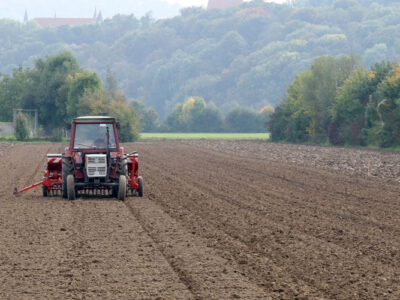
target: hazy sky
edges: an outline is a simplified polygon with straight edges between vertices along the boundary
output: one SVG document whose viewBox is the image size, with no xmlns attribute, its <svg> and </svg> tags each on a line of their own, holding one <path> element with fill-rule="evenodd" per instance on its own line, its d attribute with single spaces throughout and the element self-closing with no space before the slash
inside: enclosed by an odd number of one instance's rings
<svg viewBox="0 0 400 300">
<path fill-rule="evenodd" d="M 55 15 L 58 17 L 91 17 L 95 9 L 101 10 L 104 18 L 108 18 L 118 14 L 132 14 L 139 17 L 152 10 L 154 18 L 161 18 L 172 17 L 178 14 L 181 7 L 194 6 L 206 6 L 209 0 L 83 0 L 0 0 L 0 18 L 7 18 L 22 21 L 26 9 L 30 19 L 41 17 L 52 17 Z M 271 0 L 271 2 L 276 2 L 281 3 L 286 0 Z"/>
</svg>

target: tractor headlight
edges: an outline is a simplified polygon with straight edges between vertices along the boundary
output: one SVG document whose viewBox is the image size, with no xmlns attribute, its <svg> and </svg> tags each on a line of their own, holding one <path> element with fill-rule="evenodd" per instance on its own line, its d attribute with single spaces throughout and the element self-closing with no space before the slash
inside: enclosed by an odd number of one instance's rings
<svg viewBox="0 0 400 300">
<path fill-rule="evenodd" d="M 75 164 L 79 165 L 83 163 L 82 152 L 76 152 L 74 156 Z"/>
</svg>

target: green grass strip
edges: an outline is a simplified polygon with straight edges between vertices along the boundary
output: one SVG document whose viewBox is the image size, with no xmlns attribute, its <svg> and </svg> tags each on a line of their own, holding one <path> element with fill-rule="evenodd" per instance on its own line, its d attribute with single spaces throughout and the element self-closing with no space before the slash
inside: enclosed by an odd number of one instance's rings
<svg viewBox="0 0 400 300">
<path fill-rule="evenodd" d="M 141 140 L 147 139 L 162 140 L 164 139 L 169 140 L 182 140 L 198 139 L 221 140 L 269 140 L 269 134 L 265 133 L 141 133 Z"/>
</svg>

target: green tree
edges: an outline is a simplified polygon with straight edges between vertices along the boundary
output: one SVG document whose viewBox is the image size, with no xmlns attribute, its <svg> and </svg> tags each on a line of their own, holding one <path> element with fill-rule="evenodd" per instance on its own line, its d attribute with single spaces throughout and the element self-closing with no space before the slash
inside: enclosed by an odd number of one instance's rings
<svg viewBox="0 0 400 300">
<path fill-rule="evenodd" d="M 306 111 L 310 112 L 312 119 L 309 130 L 311 139 L 316 142 L 322 142 L 326 141 L 330 119 L 330 115 L 329 111 L 335 102 L 337 90 L 338 87 L 342 86 L 345 81 L 350 75 L 354 69 L 358 66 L 358 60 L 354 56 L 335 58 L 331 56 L 316 58 L 309 72 L 305 72 L 302 77 L 303 87 L 301 92 Z"/>
<path fill-rule="evenodd" d="M 394 65 L 394 67 L 390 75 L 381 83 L 379 87 L 379 91 L 384 98 L 379 104 L 377 108 L 378 114 L 382 122 L 382 128 L 380 141 L 380 145 L 383 147 L 400 146 L 400 64 Z"/>
<path fill-rule="evenodd" d="M 226 122 L 228 130 L 232 132 L 241 132 L 245 133 L 254 132 L 262 132 L 264 129 L 262 120 L 256 110 L 246 107 L 233 108 L 235 109 L 230 111 L 226 117 Z"/>
<path fill-rule="evenodd" d="M 297 77 L 292 85 L 288 87 L 285 100 L 279 105 L 271 116 L 270 127 L 271 137 L 273 141 L 305 142 L 310 139 L 310 128 L 312 121 L 312 112 L 308 110 L 303 101 L 304 79 L 305 76 L 309 76 L 310 71 L 306 71 Z"/>
<path fill-rule="evenodd" d="M 158 116 L 157 112 L 152 108 L 150 108 L 146 107 L 144 103 L 139 100 L 133 100 L 131 103 L 138 114 L 140 118 L 140 125 L 142 129 L 142 131 L 147 132 L 152 132 L 156 131 L 159 127 Z"/>
<path fill-rule="evenodd" d="M 193 118 L 193 126 L 192 131 L 197 132 L 219 132 L 223 131 L 224 124 L 224 120 L 222 112 L 218 109 L 216 105 L 210 102 L 201 112 L 202 113 Z"/>
<path fill-rule="evenodd" d="M 271 124 L 271 132 L 273 140 L 286 140 L 294 142 L 299 142 L 312 141 L 318 143 L 328 141 L 328 133 L 332 134 L 336 136 L 337 130 L 335 126 L 331 121 L 331 112 L 336 102 L 336 96 L 339 89 L 358 65 L 358 61 L 354 56 L 336 58 L 329 56 L 317 58 L 309 69 L 297 76 L 293 84 L 287 90 L 285 101 L 280 105 L 276 112 L 272 117 Z"/>
<path fill-rule="evenodd" d="M 348 80 L 346 80 L 342 87 L 340 87 L 334 104 L 331 111 L 333 125 L 331 127 L 332 130 L 329 135 L 330 142 L 334 144 L 342 144 L 346 143 L 356 145 L 365 144 L 366 142 L 361 135 L 363 129 L 365 125 L 365 110 L 375 89 L 372 83 L 375 76 L 373 72 L 362 69 L 359 69 L 354 71 Z"/>
<path fill-rule="evenodd" d="M 65 91 L 64 85 L 68 76 L 72 76 L 76 73 L 82 71 L 75 57 L 69 52 L 64 52 L 57 55 L 47 57 L 45 60 L 41 59 L 36 61 L 35 67 L 30 75 L 30 85 L 28 88 L 29 92 L 23 104 L 24 108 L 36 108 L 39 112 L 39 122 L 49 133 L 55 128 L 63 126 L 66 119 L 66 106 L 68 102 L 68 95 Z"/>
<path fill-rule="evenodd" d="M 182 132 L 186 131 L 185 125 L 185 121 L 183 119 L 182 107 L 182 103 L 177 103 L 174 108 L 173 110 L 167 117 L 163 124 L 163 126 L 166 131 L 173 132 Z"/>
<path fill-rule="evenodd" d="M 92 73 L 87 71 L 81 73 L 77 73 L 72 76 L 68 77 L 68 85 L 69 87 L 67 105 L 67 115 L 69 119 L 79 116 L 83 114 L 77 108 L 79 104 L 80 99 L 84 94 L 86 92 L 90 93 L 94 93 L 102 89 L 102 83 L 100 79 L 96 73 Z"/>
<path fill-rule="evenodd" d="M 223 116 L 220 110 L 212 103 L 207 104 L 203 98 L 197 97 L 189 97 L 184 104 L 177 104 L 175 107 L 173 112 L 168 116 L 163 125 L 165 130 L 173 132 L 218 132 L 223 130 L 224 123 Z"/>
<path fill-rule="evenodd" d="M 136 112 L 133 107 L 128 105 L 125 101 L 122 101 L 117 99 L 113 99 L 110 103 L 109 111 L 111 116 L 116 118 L 120 123 L 119 138 L 121 142 L 132 142 L 137 140 L 140 135 L 140 131 L 139 118 Z"/>
<path fill-rule="evenodd" d="M 1 108 L 0 113 L 0 121 L 7 122 L 11 122 L 13 118 L 13 109 L 17 108 L 21 108 L 29 90 L 28 88 L 29 84 L 29 72 L 22 69 L 22 67 L 19 67 L 15 69 L 14 68 L 12 76 L 8 75 L 0 75 L 0 104 Z"/>
<path fill-rule="evenodd" d="M 272 105 L 265 105 L 261 110 L 260 108 L 259 114 L 264 124 L 266 124 L 270 122 L 271 116 L 274 112 L 275 111 Z"/>
</svg>

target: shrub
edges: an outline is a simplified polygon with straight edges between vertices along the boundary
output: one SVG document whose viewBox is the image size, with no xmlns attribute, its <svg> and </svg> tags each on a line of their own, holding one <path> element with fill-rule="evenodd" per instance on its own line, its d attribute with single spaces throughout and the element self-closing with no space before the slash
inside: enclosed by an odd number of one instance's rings
<svg viewBox="0 0 400 300">
<path fill-rule="evenodd" d="M 20 113 L 16 116 L 16 120 L 15 135 L 17 140 L 22 141 L 27 140 L 29 137 L 30 133 L 28 120 L 24 114 Z"/>
<path fill-rule="evenodd" d="M 63 137 L 63 130 L 61 128 L 57 128 L 53 130 L 49 139 L 50 139 L 51 142 L 61 142 Z"/>
</svg>

